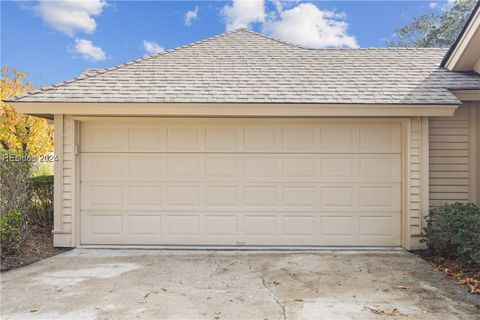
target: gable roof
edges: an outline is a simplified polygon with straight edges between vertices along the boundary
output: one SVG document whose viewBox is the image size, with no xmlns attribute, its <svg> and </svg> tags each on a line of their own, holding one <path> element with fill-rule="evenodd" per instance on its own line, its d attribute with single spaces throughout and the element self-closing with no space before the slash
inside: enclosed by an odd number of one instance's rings
<svg viewBox="0 0 480 320">
<path fill-rule="evenodd" d="M 480 89 L 480 77 L 472 73 L 460 73 L 450 72 L 438 66 L 445 53 L 445 49 L 390 48 L 378 49 L 309 49 L 289 44 L 243 28 L 165 52 L 109 68 L 87 72 L 74 79 L 29 93 L 10 100 L 16 102 L 53 102 L 160 103 L 301 103 L 330 104 L 459 104 L 458 99 L 446 89 Z"/>
</svg>

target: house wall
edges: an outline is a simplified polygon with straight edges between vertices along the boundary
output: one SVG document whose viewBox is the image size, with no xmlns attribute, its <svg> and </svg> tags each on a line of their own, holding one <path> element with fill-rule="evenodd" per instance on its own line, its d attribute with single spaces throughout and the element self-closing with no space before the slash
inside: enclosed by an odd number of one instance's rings
<svg viewBox="0 0 480 320">
<path fill-rule="evenodd" d="M 409 147 L 406 151 L 409 162 L 407 166 L 409 179 L 406 184 L 406 195 L 410 205 L 407 209 L 406 223 L 408 230 L 403 230 L 404 236 L 404 246 L 408 248 L 416 248 L 420 246 L 419 241 L 423 223 L 423 218 L 428 210 L 428 141 L 429 137 L 428 133 L 429 121 L 427 117 L 411 117 L 410 130 L 406 136 Z M 75 161 L 74 121 L 72 115 L 55 115 L 55 122 L 56 132 L 61 131 L 61 145 L 57 145 L 56 153 L 60 155 L 58 164 L 56 168 L 56 186 L 61 186 L 56 188 L 55 207 L 55 224 L 54 237 L 55 245 L 59 247 L 71 247 L 77 245 L 75 219 L 75 194 L 75 169 L 78 165 Z"/>
<path fill-rule="evenodd" d="M 443 203 L 464 202 L 478 202 L 480 198 L 478 194 L 479 180 L 479 173 L 480 166 L 478 162 L 479 134 L 480 128 L 478 112 L 479 102 L 465 102 L 458 109 L 453 117 L 431 117 L 429 122 L 430 130 L 430 207 L 437 207 Z"/>
<path fill-rule="evenodd" d="M 410 211 L 410 246 L 406 249 L 418 249 L 423 248 L 424 244 L 420 243 L 422 231 L 424 226 L 424 219 L 428 212 L 429 206 L 429 179 L 428 175 L 429 169 L 429 150 L 428 146 L 429 142 L 429 121 L 428 117 L 412 117 L 411 122 L 410 149 Z"/>
<path fill-rule="evenodd" d="M 480 206 L 480 102 L 476 101 L 472 107 L 475 111 L 476 115 L 476 123 L 475 121 L 476 129 L 475 127 L 476 135 L 476 148 L 474 153 L 474 161 L 476 168 L 476 197 L 475 202 L 477 206 Z"/>
<path fill-rule="evenodd" d="M 70 247 L 74 246 L 72 235 L 72 221 L 73 211 L 72 207 L 73 173 L 73 150 L 74 146 L 73 139 L 73 121 L 71 115 L 55 115 L 55 154 L 59 157 L 55 165 L 55 199 L 54 214 L 55 218 L 54 225 L 54 245 L 58 247 Z"/>
</svg>

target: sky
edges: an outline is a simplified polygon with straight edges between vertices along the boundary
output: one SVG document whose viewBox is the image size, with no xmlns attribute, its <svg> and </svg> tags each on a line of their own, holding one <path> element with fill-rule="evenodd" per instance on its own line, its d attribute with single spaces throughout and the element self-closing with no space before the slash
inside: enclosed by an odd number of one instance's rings
<svg viewBox="0 0 480 320">
<path fill-rule="evenodd" d="M 87 68 L 105 68 L 184 45 L 239 28 L 248 28 L 285 41 L 312 48 L 344 47 L 348 48 L 367 47 L 385 47 L 386 41 L 394 39 L 394 32 L 396 28 L 409 22 L 417 15 L 443 10 L 450 5 L 448 1 L 341 1 L 257 0 L 207 1 L 131 1 L 91 0 L 72 0 L 54 1 L 50 0 L 30 1 L 19 0 L 13 1 L 0 0 L 1 36 L 0 65 L 14 68 L 26 73 L 29 81 L 36 87 L 55 83 L 74 78 Z"/>
</svg>

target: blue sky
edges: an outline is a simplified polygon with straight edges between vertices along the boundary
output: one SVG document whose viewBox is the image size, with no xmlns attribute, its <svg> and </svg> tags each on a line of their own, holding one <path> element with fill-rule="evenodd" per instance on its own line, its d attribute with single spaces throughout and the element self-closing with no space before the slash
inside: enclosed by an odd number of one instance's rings
<svg viewBox="0 0 480 320">
<path fill-rule="evenodd" d="M 448 2 L 416 1 L 293 1 L 245 0 L 223 1 L 137 1 L 73 0 L 68 2 L 50 1 L 5 1 L 1 0 L 1 64 L 26 72 L 30 81 L 37 86 L 50 84 L 73 78 L 87 68 L 98 68 L 107 67 L 142 57 L 146 54 L 174 48 L 239 27 L 245 27 L 309 47 L 384 47 L 386 40 L 392 38 L 395 28 L 409 22 L 415 16 L 445 8 Z"/>
</svg>

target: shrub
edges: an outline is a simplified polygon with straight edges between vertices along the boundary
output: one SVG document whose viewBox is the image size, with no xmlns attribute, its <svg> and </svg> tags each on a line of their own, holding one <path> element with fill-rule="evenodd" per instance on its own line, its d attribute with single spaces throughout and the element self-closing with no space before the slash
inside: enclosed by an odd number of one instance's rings
<svg viewBox="0 0 480 320">
<path fill-rule="evenodd" d="M 32 175 L 33 176 L 46 176 L 53 175 L 54 173 L 54 169 L 53 162 L 38 162 L 33 166 Z"/>
<path fill-rule="evenodd" d="M 24 243 L 26 239 L 27 231 L 27 225 L 26 220 L 21 211 L 17 209 L 12 209 L 2 215 L 0 219 L 0 229 L 1 251 L 1 255 L 7 255 L 16 253 L 21 247 Z"/>
<path fill-rule="evenodd" d="M 0 216 L 13 209 L 17 209 L 23 212 L 29 212 L 31 195 L 30 190 L 30 180 L 29 178 L 31 174 L 32 162 L 28 160 L 28 156 L 24 153 L 12 151 L 2 151 L 0 154 Z"/>
<path fill-rule="evenodd" d="M 47 176 L 39 176 L 31 178 L 32 204 L 32 209 L 29 216 L 31 224 L 36 225 L 49 230 L 49 231 L 53 229 L 53 218 L 54 204 L 53 200 L 54 190 L 54 177 L 51 175 Z"/>
<path fill-rule="evenodd" d="M 427 225 L 424 229 L 426 237 L 423 241 L 436 253 L 446 258 L 455 258 L 470 263 L 476 264 L 480 263 L 480 209 L 471 203 L 454 203 L 452 204 L 446 204 L 440 207 L 431 209 L 427 217 Z"/>
</svg>

